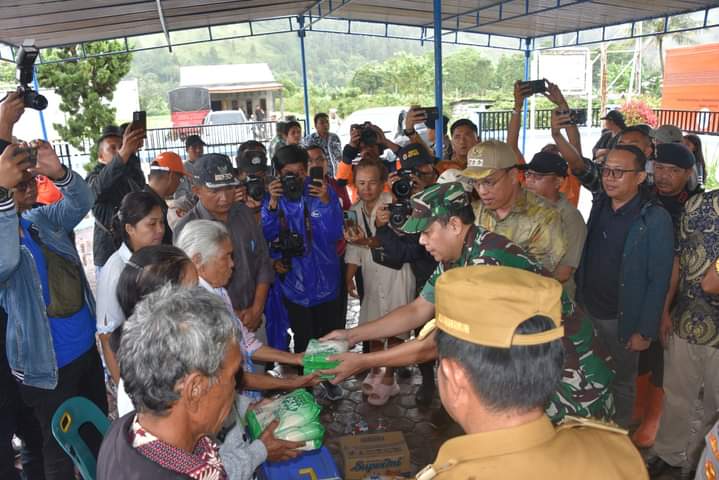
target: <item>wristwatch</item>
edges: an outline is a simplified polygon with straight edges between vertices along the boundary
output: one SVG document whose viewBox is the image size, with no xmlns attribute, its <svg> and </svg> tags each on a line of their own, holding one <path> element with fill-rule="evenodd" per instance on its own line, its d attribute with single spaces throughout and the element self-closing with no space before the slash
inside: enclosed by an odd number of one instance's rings
<svg viewBox="0 0 719 480">
<path fill-rule="evenodd" d="M 405 136 L 410 137 L 416 133 L 416 130 L 413 128 L 409 129 L 404 129 L 403 132 Z"/>
</svg>

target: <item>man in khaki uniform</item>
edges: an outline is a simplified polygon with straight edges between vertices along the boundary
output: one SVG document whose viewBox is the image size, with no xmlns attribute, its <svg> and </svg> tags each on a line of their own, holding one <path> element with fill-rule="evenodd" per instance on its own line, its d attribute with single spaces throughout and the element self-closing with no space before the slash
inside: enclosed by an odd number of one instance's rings
<svg viewBox="0 0 719 480">
<path fill-rule="evenodd" d="M 481 265 L 447 270 L 436 284 L 436 318 L 423 329 L 420 338 L 438 327 L 436 339 L 440 360 L 437 375 L 441 400 L 449 415 L 462 426 L 467 435 L 451 439 L 443 444 L 434 463 L 419 472 L 416 478 L 421 480 L 440 479 L 582 479 L 586 480 L 647 479 L 648 475 L 640 455 L 623 430 L 586 419 L 569 419 L 557 427 L 553 426 L 544 412 L 544 407 L 559 383 L 564 355 L 561 341 L 564 331 L 561 321 L 561 285 L 556 281 L 531 272 L 509 267 Z"/>
<path fill-rule="evenodd" d="M 462 171 L 462 176 L 471 178 L 480 199 L 472 203 L 476 219 L 475 224 L 507 238 L 522 248 L 531 256 L 542 263 L 548 271 L 555 272 L 566 252 L 567 248 L 560 212 L 538 195 L 523 188 L 519 181 L 519 173 L 514 152 L 508 144 L 493 139 L 478 144 L 471 148 L 468 154 L 467 168 Z"/>
</svg>

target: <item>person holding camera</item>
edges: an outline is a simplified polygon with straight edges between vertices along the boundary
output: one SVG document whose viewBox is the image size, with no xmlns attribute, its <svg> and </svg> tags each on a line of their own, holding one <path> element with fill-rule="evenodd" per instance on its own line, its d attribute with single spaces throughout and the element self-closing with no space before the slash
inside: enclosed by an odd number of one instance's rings
<svg viewBox="0 0 719 480">
<path fill-rule="evenodd" d="M 95 342 L 95 302 L 72 237 L 73 230 L 91 209 L 94 201 L 93 193 L 81 176 L 63 167 L 49 142 L 35 141 L 29 148 L 11 144 L 3 138 L 0 144 L 0 240 L 3 247 L 0 251 L 0 306 L 7 314 L 6 343 L 7 359 L 13 376 L 18 383 L 21 397 L 39 422 L 42 433 L 45 479 L 74 479 L 74 463 L 52 437 L 51 420 L 59 405 L 71 397 L 82 396 L 95 403 L 103 412 L 108 412 L 102 366 Z M 37 192 L 35 178 L 37 174 L 48 176 L 63 192 L 63 199 L 52 205 L 35 207 Z M 91 448 L 99 448 L 99 439 L 87 439 Z"/>
<path fill-rule="evenodd" d="M 352 215 L 348 220 L 345 231 L 345 238 L 348 243 L 345 259 L 348 265 L 345 280 L 349 294 L 356 298 L 358 294 L 353 280 L 357 272 L 361 267 L 364 290 L 358 323 L 362 324 L 385 315 L 395 309 L 413 301 L 415 290 L 415 279 L 409 263 L 389 261 L 383 257 L 376 235 L 378 227 L 378 216 L 380 212 L 387 212 L 387 205 L 391 205 L 393 201 L 392 194 L 382 191 L 386 181 L 387 173 L 383 165 L 375 161 L 363 159 L 354 167 L 354 180 L 360 200 L 349 210 Z M 362 383 L 362 391 L 369 396 L 368 403 L 377 406 L 386 404 L 390 397 L 397 395 L 399 391 L 393 368 L 373 368 Z M 370 342 L 370 352 L 385 350 L 385 341 L 388 348 L 399 344 L 408 338 L 407 333 Z"/>
<path fill-rule="evenodd" d="M 93 240 L 93 255 L 98 277 L 101 269 L 116 250 L 112 232 L 112 220 L 126 194 L 143 189 L 146 183 L 137 152 L 143 144 L 145 131 L 131 125 L 123 129 L 116 126 L 108 126 L 104 128 L 102 134 L 97 142 L 97 165 L 87 176 L 86 181 L 92 189 L 96 198 L 92 211 L 95 221 Z"/>
<path fill-rule="evenodd" d="M 205 154 L 195 162 L 193 181 L 193 191 L 199 199 L 195 207 L 182 217 L 175 226 L 174 235 L 175 243 L 186 223 L 196 219 L 204 219 L 220 221 L 226 225 L 231 235 L 233 246 L 233 262 L 235 267 L 227 289 L 237 316 L 250 331 L 257 332 L 261 327 L 266 299 L 274 276 L 266 242 L 252 212 L 245 204 L 235 201 L 235 194 L 239 182 L 234 176 L 231 161 L 225 154 Z"/>
<path fill-rule="evenodd" d="M 259 224 L 261 204 L 267 189 L 267 185 L 269 178 L 267 174 L 268 164 L 266 152 L 256 147 L 246 149 L 240 149 L 236 158 L 237 174 L 241 186 L 237 189 L 235 200 L 244 203 L 247 207 L 253 211 Z"/>
<path fill-rule="evenodd" d="M 304 352 L 310 339 L 320 337 L 332 330 L 344 326 L 345 318 L 338 318 L 340 264 L 336 249 L 342 237 L 343 214 L 336 193 L 328 187 L 321 170 L 313 171 L 310 179 L 307 175 L 308 157 L 306 150 L 298 145 L 288 145 L 278 150 L 273 159 L 274 168 L 280 177 L 269 184 L 269 191 L 262 203 L 261 220 L 264 237 L 270 244 L 291 327 L 294 333 L 295 352 Z M 341 397 L 341 389 L 330 387 L 328 398 L 335 399 Z"/>
</svg>

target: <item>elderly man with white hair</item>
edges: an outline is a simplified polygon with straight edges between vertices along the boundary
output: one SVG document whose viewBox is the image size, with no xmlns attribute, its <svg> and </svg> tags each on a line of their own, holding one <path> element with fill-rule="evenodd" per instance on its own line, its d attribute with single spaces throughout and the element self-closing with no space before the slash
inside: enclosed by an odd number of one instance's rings
<svg viewBox="0 0 719 480">
<path fill-rule="evenodd" d="M 229 295 L 225 287 L 229 281 L 233 270 L 233 245 L 227 227 L 220 222 L 200 219 L 191 221 L 186 224 L 176 241 L 176 246 L 185 252 L 197 269 L 200 286 L 222 298 L 229 312 L 232 312 L 236 324 L 242 333 L 241 346 L 245 360 L 245 371 L 253 372 L 252 361 L 273 362 L 301 366 L 303 353 L 292 353 L 275 349 L 262 344 L 235 315 Z M 317 374 L 289 379 L 278 379 L 268 376 L 253 376 L 253 384 L 254 388 L 269 389 L 283 388 L 284 389 L 299 388 L 317 383 Z"/>
<path fill-rule="evenodd" d="M 257 466 L 266 459 L 281 460 L 293 457 L 301 443 L 277 440 L 272 434 L 276 424 L 269 427 L 258 440 L 248 446 L 244 456 L 244 469 L 236 470 L 229 477 L 217 446 L 211 437 L 217 434 L 232 410 L 237 382 L 242 383 L 242 354 L 238 344 L 241 335 L 235 321 L 218 297 L 201 288 L 187 289 L 165 286 L 140 302 L 124 326 L 118 357 L 126 390 L 138 410 L 116 420 L 105 437 L 98 460 L 97 475 L 98 480 L 121 478 L 151 478 L 155 480 L 185 478 L 196 479 L 211 478 L 221 480 L 232 478 L 249 479 Z"/>
</svg>

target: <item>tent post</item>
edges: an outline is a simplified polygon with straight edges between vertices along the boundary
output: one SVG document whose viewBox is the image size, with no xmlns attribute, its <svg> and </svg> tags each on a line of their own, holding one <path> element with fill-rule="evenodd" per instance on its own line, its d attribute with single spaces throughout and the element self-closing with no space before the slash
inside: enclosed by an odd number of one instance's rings
<svg viewBox="0 0 719 480">
<path fill-rule="evenodd" d="M 528 112 L 528 100 L 529 99 L 525 98 L 523 104 L 523 115 L 522 138 L 522 153 L 526 155 L 526 145 L 527 125 L 529 121 L 527 116 Z M 524 81 L 529 81 L 530 71 L 531 43 L 531 38 L 525 38 L 525 50 L 524 73 Z"/>
<path fill-rule="evenodd" d="M 434 8 L 434 53 L 435 75 L 435 104 L 437 108 L 438 116 L 435 123 L 435 156 L 441 160 L 443 155 L 443 94 L 442 69 L 442 15 L 441 0 L 433 0 Z"/>
<path fill-rule="evenodd" d="M 304 16 L 298 17 L 299 25 L 298 33 L 300 44 L 301 65 L 304 99 L 305 121 L 305 134 L 309 134 L 310 126 L 311 128 L 310 117 L 308 82 L 305 49 L 305 45 L 304 41 L 306 33 L 304 26 L 305 20 Z"/>
</svg>

